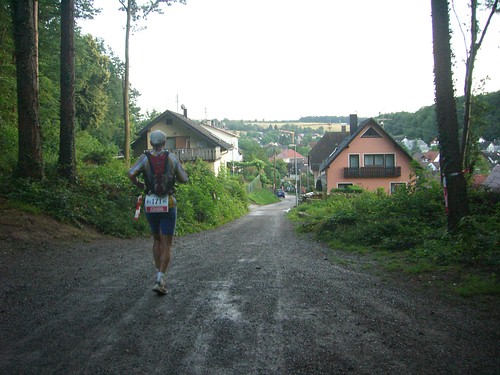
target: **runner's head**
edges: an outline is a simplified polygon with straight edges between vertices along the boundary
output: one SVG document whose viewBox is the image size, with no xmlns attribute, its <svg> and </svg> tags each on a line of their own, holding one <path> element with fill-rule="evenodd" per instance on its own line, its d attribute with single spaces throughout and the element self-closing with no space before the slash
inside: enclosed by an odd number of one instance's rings
<svg viewBox="0 0 500 375">
<path fill-rule="evenodd" d="M 166 135 L 163 131 L 159 130 L 154 130 L 156 131 L 151 132 L 150 137 L 150 141 L 151 145 L 155 148 L 159 147 L 164 146 L 164 145 L 166 141 Z"/>
</svg>

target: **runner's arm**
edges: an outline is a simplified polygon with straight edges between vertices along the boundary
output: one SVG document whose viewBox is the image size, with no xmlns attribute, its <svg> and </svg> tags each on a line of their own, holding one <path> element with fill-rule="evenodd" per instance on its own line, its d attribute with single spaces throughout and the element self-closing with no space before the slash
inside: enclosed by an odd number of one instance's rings
<svg viewBox="0 0 500 375">
<path fill-rule="evenodd" d="M 176 158 L 174 158 L 175 171 L 176 177 L 178 182 L 182 183 L 186 183 L 188 180 L 188 176 L 182 165 L 178 159 Z"/>
<path fill-rule="evenodd" d="M 144 169 L 147 158 L 143 153 L 138 159 L 135 164 L 131 167 L 129 171 L 128 176 L 132 183 L 140 189 L 142 190 L 145 189 L 145 184 L 137 179 L 137 177 Z"/>
</svg>

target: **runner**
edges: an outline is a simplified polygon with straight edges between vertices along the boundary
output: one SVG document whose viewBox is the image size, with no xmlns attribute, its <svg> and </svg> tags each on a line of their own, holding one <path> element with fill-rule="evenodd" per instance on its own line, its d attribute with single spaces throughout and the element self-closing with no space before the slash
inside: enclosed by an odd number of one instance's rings
<svg viewBox="0 0 500 375">
<path fill-rule="evenodd" d="M 149 223 L 154 240 L 153 245 L 153 251 L 154 263 L 156 267 L 156 277 L 153 290 L 160 295 L 166 294 L 166 274 L 171 258 L 173 238 L 176 224 L 177 209 L 176 205 L 174 182 L 186 183 L 188 180 L 188 176 L 180 163 L 174 154 L 165 150 L 166 134 L 159 130 L 154 130 L 150 136 L 150 143 L 154 150 L 148 151 L 141 155 L 129 171 L 129 177 L 133 184 L 146 192 L 146 197 L 144 201 L 145 207 L 146 217 Z M 169 186 L 168 190 L 165 195 L 161 196 L 154 195 L 156 183 L 154 173 L 149 161 L 149 158 L 157 160 L 166 152 L 166 172 L 162 177 L 164 180 L 164 186 Z M 144 175 L 144 179 L 146 183 L 140 182 L 137 177 L 141 173 Z M 151 156 L 146 155 L 149 152 Z"/>
</svg>

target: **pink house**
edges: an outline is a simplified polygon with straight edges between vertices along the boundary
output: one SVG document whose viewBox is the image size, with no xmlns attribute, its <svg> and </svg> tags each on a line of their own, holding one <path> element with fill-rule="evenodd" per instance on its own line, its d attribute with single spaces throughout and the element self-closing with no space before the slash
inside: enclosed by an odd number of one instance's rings
<svg viewBox="0 0 500 375">
<path fill-rule="evenodd" d="M 382 188 L 389 193 L 399 186 L 409 183 L 410 179 L 412 157 L 388 134 L 384 130 L 375 120 L 371 118 L 362 122 L 358 125 L 356 115 L 351 115 L 350 128 L 350 135 L 323 161 L 318 170 L 326 175 L 326 189 L 328 193 L 335 188 L 345 188 L 350 185 L 359 186 L 366 190 L 374 190 Z"/>
</svg>

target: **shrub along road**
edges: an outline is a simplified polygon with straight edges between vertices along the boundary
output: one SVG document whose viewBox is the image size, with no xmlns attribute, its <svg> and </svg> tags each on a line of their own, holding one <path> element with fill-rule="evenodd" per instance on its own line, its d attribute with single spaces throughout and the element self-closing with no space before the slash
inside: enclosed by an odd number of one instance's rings
<svg viewBox="0 0 500 375">
<path fill-rule="evenodd" d="M 168 296 L 159 297 L 151 291 L 154 274 L 149 239 L 123 240 L 106 238 L 67 244 L 46 240 L 38 244 L 12 240 L 0 235 L 1 254 L 0 277 L 0 373 L 7 374 L 346 374 L 493 374 L 499 371 L 499 322 L 493 311 L 477 309 L 462 302 L 441 297 L 403 282 L 394 283 L 380 272 L 364 271 L 363 261 L 352 256 L 340 265 L 330 262 L 322 245 L 294 234 L 292 224 L 285 219 L 285 212 L 295 201 L 291 196 L 277 204 L 254 208 L 248 215 L 217 229 L 175 239 L 174 259 L 169 271 Z"/>
</svg>

